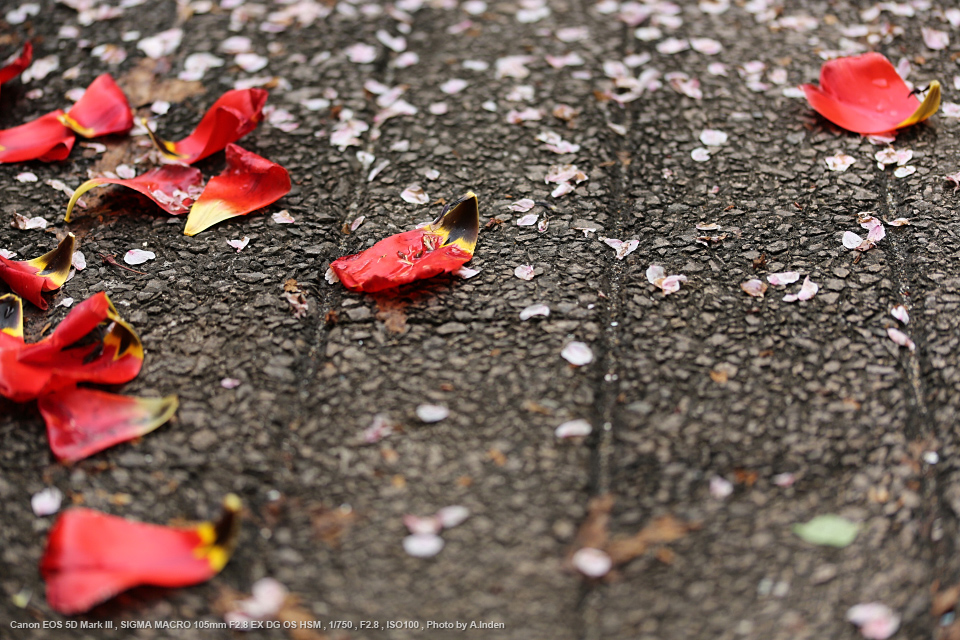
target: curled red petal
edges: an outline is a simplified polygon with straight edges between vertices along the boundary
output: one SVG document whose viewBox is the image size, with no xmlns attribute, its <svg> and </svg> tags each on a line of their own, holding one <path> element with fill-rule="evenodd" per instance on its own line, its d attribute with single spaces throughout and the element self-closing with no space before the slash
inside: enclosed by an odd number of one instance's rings
<svg viewBox="0 0 960 640">
<path fill-rule="evenodd" d="M 845 129 L 866 135 L 890 131 L 914 123 L 932 115 L 938 109 L 940 97 L 939 82 L 923 103 L 912 93 L 889 60 L 879 53 L 872 52 L 859 56 L 840 58 L 829 61 L 821 67 L 820 88 L 809 85 L 802 86 L 811 107 L 833 123 Z"/>
<path fill-rule="evenodd" d="M 9 163 L 36 160 L 48 162 L 63 160 L 69 155 L 75 140 L 75 134 L 60 122 L 60 116 L 64 115 L 63 111 L 57 110 L 28 123 L 10 129 L 0 130 L 0 163 Z"/>
<path fill-rule="evenodd" d="M 9 372 L 0 366 L 0 392 L 11 399 L 22 402 L 47 393 L 74 386 L 77 382 L 94 382 L 106 384 L 121 384 L 133 379 L 140 371 L 144 355 L 141 340 L 132 327 L 121 318 L 105 293 L 101 292 L 77 305 L 48 337 L 35 343 L 23 345 L 13 356 L 17 366 Z M 28 370 L 32 373 L 28 381 L 17 375 L 17 369 L 21 372 Z M 29 390 L 34 390 L 34 395 L 28 396 Z"/>
<path fill-rule="evenodd" d="M 240 90 L 230 90 L 223 94 L 208 110 L 192 134 L 177 142 L 163 141 L 151 132 L 151 138 L 157 146 L 159 150 L 169 157 L 187 164 L 191 164 L 223 149 L 228 144 L 238 140 L 254 129 L 262 119 L 262 110 L 268 96 L 268 91 L 258 88 Z"/>
<path fill-rule="evenodd" d="M 13 294 L 6 294 L 0 297 L 0 334 L 6 337 L 11 337 L 15 339 L 14 344 L 18 341 L 23 343 L 23 317 L 22 302 L 20 298 Z"/>
<path fill-rule="evenodd" d="M 68 277 L 75 248 L 75 237 L 71 232 L 60 242 L 57 248 L 38 258 L 27 261 L 15 261 L 0 257 L 0 278 L 9 285 L 13 292 L 25 298 L 43 310 L 49 307 L 41 292 L 55 290 L 62 286 Z"/>
<path fill-rule="evenodd" d="M 184 231 L 185 235 L 192 236 L 217 223 L 230 218 L 247 214 L 269 205 L 288 193 L 292 187 L 288 172 L 281 166 L 233 144 L 226 146 L 227 166 L 223 172 L 209 181 L 202 193 L 191 208 Z"/>
<path fill-rule="evenodd" d="M 3 84 L 18 76 L 29 66 L 32 61 L 33 48 L 31 42 L 27 41 L 24 45 L 21 55 L 0 69 L 0 84 Z"/>
<path fill-rule="evenodd" d="M 63 124 L 82 136 L 92 138 L 115 133 L 122 133 L 130 130 L 133 125 L 133 114 L 127 99 L 124 93 L 109 74 L 101 74 L 89 85 L 81 99 L 64 115 L 60 119 Z"/>
<path fill-rule="evenodd" d="M 235 546 L 239 528 L 241 506 L 239 498 L 231 494 L 224 501 L 224 513 L 218 522 L 205 522 L 189 527 L 170 527 L 137 522 L 84 508 L 71 508 L 62 513 L 50 531 L 45 551 L 40 563 L 40 572 L 46 583 L 47 601 L 54 610 L 66 615 L 81 613 L 136 585 L 152 585 L 166 587 L 183 587 L 206 581 L 218 573 L 229 559 Z"/>
<path fill-rule="evenodd" d="M 65 221 L 69 223 L 74 205 L 84 193 L 98 186 L 110 184 L 122 186 L 133 189 L 149 198 L 165 211 L 173 215 L 179 215 L 187 212 L 199 193 L 203 182 L 202 172 L 194 167 L 173 164 L 150 170 L 132 179 L 94 178 L 80 185 L 75 191 L 68 204 Z"/>
<path fill-rule="evenodd" d="M 37 405 L 46 423 L 49 443 L 53 454 L 62 462 L 75 462 L 117 444 L 145 435 L 168 421 L 179 407 L 176 395 L 163 398 L 140 398 L 114 394 L 88 389 L 72 387 L 41 396 Z"/>
<path fill-rule="evenodd" d="M 340 258 L 331 263 L 331 268 L 340 281 L 350 290 L 372 293 L 392 288 L 418 280 L 457 270 L 472 258 L 479 231 L 479 215 L 476 195 L 471 192 L 445 210 L 435 222 L 428 226 L 394 235 L 380 241 L 361 253 Z"/>
</svg>

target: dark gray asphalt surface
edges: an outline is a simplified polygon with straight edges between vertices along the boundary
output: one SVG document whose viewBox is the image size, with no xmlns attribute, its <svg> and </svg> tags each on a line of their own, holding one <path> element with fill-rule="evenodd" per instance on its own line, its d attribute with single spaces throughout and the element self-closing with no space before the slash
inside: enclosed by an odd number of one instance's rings
<svg viewBox="0 0 960 640">
<path fill-rule="evenodd" d="M 205 585 L 175 590 L 137 589 L 79 619 L 220 621 L 213 604 L 223 586 L 242 591 L 264 575 L 280 579 L 320 620 L 478 620 L 504 622 L 505 629 L 470 634 L 509 639 L 859 638 L 843 615 L 857 602 L 883 601 L 904 617 L 897 638 L 931 638 L 940 622 L 929 614 L 932 584 L 957 582 L 958 455 L 960 251 L 953 188 L 942 177 L 960 168 L 958 121 L 942 116 L 901 133 L 894 147 L 913 149 L 917 173 L 901 180 L 875 166 L 878 146 L 833 128 L 780 86 L 751 92 L 736 67 L 754 59 L 787 71 L 789 86 L 817 79 L 821 49 L 835 49 L 867 4 L 790 2 L 781 14 L 820 17 L 813 31 L 772 28 L 737 6 L 716 17 L 684 2 L 676 37 L 715 37 L 725 48 L 715 57 L 691 51 L 666 56 L 589 2 L 551 2 L 552 14 L 533 24 L 518 23 L 515 4 L 505 1 L 478 15 L 428 5 L 416 12 L 408 40 L 421 62 L 398 70 L 375 32 L 398 32 L 386 13 L 337 11 L 309 26 L 264 34 L 256 17 L 233 33 L 230 11 L 218 9 L 183 22 L 184 40 L 157 77 L 174 78 L 189 53 L 212 50 L 228 35 L 249 35 L 270 66 L 251 75 L 229 65 L 207 72 L 203 92 L 176 103 L 158 122 L 167 138 L 181 138 L 219 94 L 250 75 L 283 77 L 268 103 L 291 111 L 301 126 L 290 134 L 264 123 L 240 144 L 288 168 L 295 189 L 265 213 L 227 222 L 189 239 L 150 204 L 121 192 L 100 199 L 93 216 L 63 225 L 66 196 L 43 183 L 53 178 L 76 188 L 99 157 L 78 147 L 65 163 L 0 166 L 1 214 L 41 215 L 52 223 L 45 233 L 0 227 L 0 245 L 26 258 L 44 253 L 68 227 L 78 233 L 88 264 L 53 300 L 105 291 L 139 331 L 148 352 L 144 370 L 124 394 L 180 394 L 178 418 L 135 443 L 118 446 L 69 468 L 54 464 L 36 408 L 3 403 L 0 419 L 0 638 L 117 637 L 104 632 L 10 631 L 5 621 L 62 620 L 46 606 L 37 566 L 52 519 L 33 516 L 29 496 L 51 484 L 90 507 L 151 522 L 213 517 L 225 492 L 238 492 L 248 509 L 239 547 L 225 571 Z M 405 204 L 399 192 L 418 181 L 434 200 L 476 191 L 483 218 L 506 221 L 482 230 L 470 280 L 446 276 L 402 291 L 399 301 L 345 292 L 322 277 L 331 261 L 432 217 L 440 207 Z M 120 43 L 131 55 L 111 67 L 56 34 L 77 12 L 46 1 L 39 17 L 4 31 L 9 52 L 24 34 L 36 39 L 36 57 L 58 54 L 61 67 L 44 80 L 3 87 L 0 126 L 13 126 L 64 105 L 63 93 L 107 70 L 122 79 L 143 57 L 121 34 L 138 29 L 143 37 L 178 24 L 174 2 L 153 2 L 80 29 L 91 45 Z M 664 513 L 702 525 L 664 552 L 636 558 L 603 581 L 587 581 L 565 566 L 590 498 L 607 491 L 616 497 L 609 530 L 626 536 Z M 362 149 L 392 163 L 371 183 L 351 147 L 342 152 L 329 144 L 332 116 L 298 104 L 335 88 L 333 102 L 370 124 L 378 109 L 362 85 L 368 79 L 410 87 L 404 96 L 420 113 L 388 120 L 375 142 L 365 132 Z M 960 33 L 927 9 L 911 17 L 881 14 L 906 32 L 876 50 L 914 61 L 913 82 L 939 78 L 951 103 Z M 601 64 L 643 51 L 653 55 L 644 68 L 685 72 L 702 81 L 702 101 L 664 87 L 622 107 L 593 93 L 609 86 Z M 427 515 L 452 503 L 470 507 L 471 518 L 443 535 L 447 545 L 435 559 L 414 559 L 403 552 L 403 514 Z M 590 179 L 556 202 L 546 233 L 517 225 L 507 205 L 521 197 L 552 201 L 542 175 L 557 162 L 575 162 Z M 792 535 L 790 525 L 833 512 L 863 524 L 857 540 L 845 550 L 813 546 Z M 810 302 L 783 303 L 784 289 L 771 287 L 763 301 L 744 295 L 741 281 L 795 269 L 822 287 Z M 862 212 L 913 219 L 862 256 L 839 244 Z M 100 264 L 97 256 L 145 246 L 157 254 L 142 277 Z M 336 545 L 322 539 L 313 521 L 343 504 L 356 516 Z M 885 334 L 894 304 L 909 307 L 915 354 L 896 346 Z M 723 129 L 731 139 L 704 164 L 690 158 L 703 128 Z M 690 279 L 667 298 L 643 275 L 652 262 Z M 494 61 L 518 53 L 532 56 L 528 79 L 495 78 Z M 360 434 L 380 412 L 403 428 L 376 445 L 362 445 Z M 595 433 L 581 443 L 556 440 L 555 426 L 574 417 L 590 420 Z M 297 320 L 281 296 L 288 277 L 308 290 L 309 312 Z M 582 146 L 580 152 L 557 157 L 534 138 L 547 128 Z M 459 638 L 463 632 L 352 631 L 349 638 Z M 574 369 L 559 354 L 572 339 L 591 345 L 595 362 Z M 120 637 L 232 637 L 226 630 L 141 631 Z M 947 29 L 956 42 L 936 53 L 923 45 L 921 25 Z M 695 242 L 698 222 L 719 222 L 728 238 L 709 248 Z M 450 418 L 427 426 L 414 414 L 421 402 L 448 406 Z M 507 124 L 506 112 L 528 105 L 548 112 L 540 123 Z M 343 51 L 359 41 L 378 47 L 373 64 L 351 64 Z M 58 307 L 28 315 L 29 337 L 67 313 Z M 639 248 L 621 262 L 598 237 L 640 240 Z M 845 173 L 828 172 L 823 158 L 842 150 L 857 159 Z M 542 57 L 579 52 L 585 66 L 553 70 Z M 509 103 L 504 96 L 518 83 L 536 88 L 531 104 Z M 569 127 L 548 114 L 561 101 L 582 110 Z M 588 39 L 564 44 L 553 34 L 575 25 L 589 28 Z M 518 312 L 536 302 L 550 305 L 551 317 L 519 321 Z M 713 475 L 735 482 L 726 500 L 709 495 Z M 456 76 L 470 83 L 461 93 L 444 96 L 438 86 Z M 199 164 L 208 177 L 221 170 L 222 154 Z M 287 209 L 298 224 L 277 225 L 268 214 Z M 24 588 L 34 593 L 26 610 L 10 602 Z M 531 282 L 513 276 L 521 263 L 537 268 Z M 247 235 L 251 245 L 238 254 L 225 241 Z M 464 59 L 491 63 L 482 73 L 461 67 Z M 774 475 L 795 473 L 793 487 L 775 486 Z M 13 177 L 27 169 L 41 181 L 23 185 Z M 367 221 L 350 235 L 340 229 L 360 215 Z M 446 30 L 467 18 L 475 24 L 456 36 Z M 726 77 L 706 72 L 714 61 L 728 65 Z M 427 111 L 438 100 L 450 105 L 445 116 Z M 242 380 L 235 390 L 220 387 L 225 376 Z M 82 64 L 76 81 L 60 74 Z M 584 221 L 600 229 L 585 238 Z"/>
</svg>

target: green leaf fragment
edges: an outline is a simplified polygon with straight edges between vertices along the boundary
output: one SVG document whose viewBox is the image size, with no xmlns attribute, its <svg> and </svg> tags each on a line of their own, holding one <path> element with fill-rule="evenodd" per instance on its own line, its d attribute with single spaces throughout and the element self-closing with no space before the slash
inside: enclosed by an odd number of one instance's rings
<svg viewBox="0 0 960 640">
<path fill-rule="evenodd" d="M 806 523 L 793 525 L 792 531 L 802 539 L 812 544 L 842 548 L 849 546 L 856 538 L 860 529 L 860 525 L 837 515 L 828 514 L 815 517 Z"/>
</svg>

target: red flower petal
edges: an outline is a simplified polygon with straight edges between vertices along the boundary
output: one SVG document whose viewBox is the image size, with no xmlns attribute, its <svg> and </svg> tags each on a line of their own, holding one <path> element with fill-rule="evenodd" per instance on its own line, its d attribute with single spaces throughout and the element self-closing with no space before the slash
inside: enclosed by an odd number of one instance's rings
<svg viewBox="0 0 960 640">
<path fill-rule="evenodd" d="M 185 235 L 192 236 L 217 223 L 230 218 L 247 214 L 271 204 L 289 192 L 292 186 L 288 172 L 281 166 L 231 143 L 226 148 L 227 166 L 223 172 L 209 181 L 203 192 L 191 208 L 184 231 Z"/>
<path fill-rule="evenodd" d="M 68 277 L 75 248 L 75 236 L 71 233 L 62 240 L 57 248 L 38 258 L 27 261 L 13 261 L 0 256 L 0 278 L 9 285 L 13 292 L 25 298 L 40 308 L 45 310 L 49 306 L 40 293 L 44 291 L 53 291 L 62 286 Z"/>
<path fill-rule="evenodd" d="M 268 93 L 265 89 L 254 88 L 252 89 L 227 91 L 208 110 L 192 134 L 186 138 L 177 142 L 164 141 L 150 131 L 151 138 L 161 152 L 172 159 L 191 164 L 221 150 L 228 144 L 236 141 L 254 129 L 262 118 L 262 109 L 267 99 Z"/>
<path fill-rule="evenodd" d="M 129 131 L 133 125 L 132 111 L 125 95 L 109 74 L 101 74 L 89 85 L 81 99 L 64 115 L 60 117 L 60 122 L 83 137 L 90 138 Z"/>
<path fill-rule="evenodd" d="M 847 130 L 866 135 L 890 131 L 917 123 L 933 115 L 940 106 L 940 84 L 936 81 L 932 82 L 926 98 L 922 104 L 911 92 L 892 64 L 881 54 L 872 52 L 863 55 L 832 60 L 824 64 L 821 71 L 819 88 L 809 85 L 801 85 L 811 107 L 833 123 Z"/>
<path fill-rule="evenodd" d="M 231 494 L 224 501 L 224 513 L 218 522 L 204 522 L 191 527 L 170 527 L 136 522 L 84 508 L 73 508 L 63 512 L 50 531 L 44 555 L 40 563 L 40 571 L 47 585 L 47 601 L 54 610 L 66 615 L 81 613 L 131 587 L 146 584 L 167 587 L 180 587 L 196 584 L 210 579 L 224 567 L 233 551 L 239 531 L 241 505 L 239 498 Z"/>
<path fill-rule="evenodd" d="M 478 200 L 475 194 L 471 192 L 444 210 L 436 221 L 428 226 L 394 235 L 382 240 L 361 253 L 340 258 L 331 264 L 332 271 L 348 289 L 370 293 L 392 288 L 421 279 L 429 278 L 442 273 L 455 271 L 472 258 L 479 230 Z"/>
<path fill-rule="evenodd" d="M 76 306 L 59 325 L 49 337 L 32 344 L 25 344 L 13 338 L 0 340 L 0 394 L 16 402 L 25 402 L 55 391 L 72 387 L 79 382 L 96 382 L 106 384 L 119 384 L 127 382 L 138 374 L 143 362 L 143 349 L 139 338 L 130 325 L 122 320 L 105 294 L 101 292 Z"/>
<path fill-rule="evenodd" d="M 107 184 L 121 185 L 135 190 L 154 201 L 160 208 L 173 215 L 184 214 L 200 192 L 203 181 L 202 172 L 196 168 L 182 165 L 167 165 L 154 169 L 131 179 L 94 178 L 80 185 L 75 191 L 68 205 L 64 221 L 70 222 L 72 209 L 83 194 L 96 187 Z"/>
<path fill-rule="evenodd" d="M 48 440 L 52 451 L 60 462 L 75 462 L 117 444 L 149 433 L 169 420 L 178 408 L 178 398 L 173 395 L 162 398 L 138 398 L 73 387 L 39 397 L 38 406 L 47 426 Z"/>
<path fill-rule="evenodd" d="M 33 49 L 31 41 L 27 41 L 24 45 L 21 55 L 10 63 L 0 69 L 0 84 L 3 84 L 16 77 L 25 69 L 29 66 L 32 60 Z"/>
<path fill-rule="evenodd" d="M 64 111 L 57 110 L 28 123 L 10 129 L 0 130 L 0 163 L 9 163 L 33 160 L 39 160 L 47 162 L 63 160 L 69 155 L 75 140 L 74 133 L 58 120 Z"/>
</svg>

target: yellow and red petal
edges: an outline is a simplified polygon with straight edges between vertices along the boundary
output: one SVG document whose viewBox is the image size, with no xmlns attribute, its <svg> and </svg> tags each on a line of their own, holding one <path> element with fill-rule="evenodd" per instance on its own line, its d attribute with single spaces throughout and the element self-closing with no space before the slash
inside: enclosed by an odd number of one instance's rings
<svg viewBox="0 0 960 640">
<path fill-rule="evenodd" d="M 214 103 L 201 120 L 196 129 L 186 138 L 177 142 L 170 142 L 161 139 L 148 129 L 151 138 L 159 150 L 170 159 L 191 164 L 223 149 L 229 144 L 238 140 L 254 129 L 262 119 L 262 110 L 268 96 L 268 91 L 258 88 L 227 91 Z"/>
<path fill-rule="evenodd" d="M 32 344 L 24 345 L 15 358 L 18 363 L 44 372 L 48 379 L 41 390 L 43 394 L 70 387 L 79 382 L 93 382 L 105 384 L 122 384 L 132 379 L 139 373 L 144 357 L 142 343 L 133 328 L 121 318 L 105 293 L 101 292 L 77 305 L 56 328 L 50 336 Z M 0 369 L 0 384 L 5 372 Z"/>
<path fill-rule="evenodd" d="M 457 270 L 472 258 L 479 232 L 479 217 L 477 196 L 471 192 L 444 210 L 435 222 L 425 227 L 397 234 L 380 241 L 361 253 L 340 258 L 331 264 L 331 268 L 340 281 L 349 289 L 371 293 L 390 289 L 418 280 Z"/>
<path fill-rule="evenodd" d="M 0 297 L 0 334 L 11 337 L 23 343 L 23 318 L 22 303 L 21 298 L 13 294 L 6 294 Z"/>
<path fill-rule="evenodd" d="M 129 132 L 133 125 L 133 114 L 126 96 L 109 74 L 101 74 L 87 88 L 83 96 L 67 113 L 59 117 L 61 123 L 83 137 L 92 138 L 115 133 Z"/>
<path fill-rule="evenodd" d="M 119 185 L 133 189 L 152 200 L 163 210 L 173 215 L 179 215 L 187 212 L 201 190 L 203 182 L 202 172 L 194 167 L 172 164 L 150 170 L 132 179 L 94 178 L 80 185 L 75 191 L 69 202 L 64 220 L 70 223 L 72 211 L 76 203 L 83 194 L 96 187 L 103 185 Z"/>
<path fill-rule="evenodd" d="M 242 506 L 238 497 L 231 494 L 224 499 L 224 512 L 218 522 L 205 522 L 189 527 L 171 527 L 137 522 L 85 508 L 72 508 L 63 512 L 50 531 L 45 551 L 40 563 L 40 572 L 46 583 L 47 602 L 55 610 L 66 615 L 82 613 L 126 590 L 138 585 L 151 585 L 165 587 L 182 587 L 200 583 L 210 579 L 223 568 L 231 555 L 237 541 Z"/>
<path fill-rule="evenodd" d="M 226 148 L 226 168 L 221 174 L 211 179 L 190 210 L 184 231 L 185 235 L 192 236 L 223 220 L 247 214 L 269 205 L 288 193 L 292 187 L 288 172 L 281 166 L 233 144 L 228 144 Z"/>
<path fill-rule="evenodd" d="M 834 59 L 824 64 L 821 69 L 820 88 L 809 85 L 802 86 L 810 106 L 824 117 L 842 128 L 865 135 L 881 133 L 912 125 L 928 118 L 938 110 L 940 102 L 940 84 L 934 80 L 923 103 L 912 93 L 889 60 L 881 54 L 872 52 L 863 55 Z"/>
<path fill-rule="evenodd" d="M 8 163 L 38 160 L 49 162 L 63 160 L 69 155 L 75 140 L 75 134 L 60 122 L 60 116 L 65 114 L 61 110 L 57 110 L 28 123 L 10 129 L 0 130 L 0 163 Z"/>
<path fill-rule="evenodd" d="M 38 407 L 46 423 L 48 438 L 51 450 L 60 462 L 75 462 L 117 444 L 145 435 L 168 421 L 178 408 L 178 398 L 174 395 L 163 398 L 140 398 L 113 394 L 85 388 L 71 387 L 41 396 L 38 401 Z"/>
<path fill-rule="evenodd" d="M 42 296 L 42 292 L 55 290 L 62 286 L 69 274 L 76 241 L 75 237 L 71 232 L 60 242 L 57 248 L 38 258 L 27 261 L 15 261 L 0 257 L 0 278 L 9 285 L 13 292 L 25 298 L 40 308 L 45 310 L 49 306 Z"/>
<path fill-rule="evenodd" d="M 18 76 L 29 66 L 32 61 L 33 46 L 31 42 L 27 41 L 24 45 L 23 49 L 19 57 L 0 69 L 0 84 L 3 84 Z"/>
</svg>

